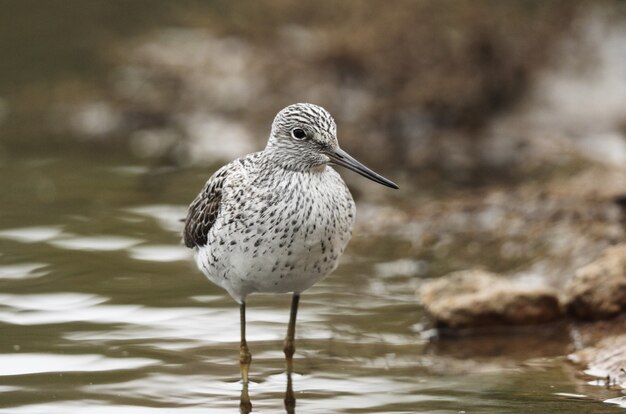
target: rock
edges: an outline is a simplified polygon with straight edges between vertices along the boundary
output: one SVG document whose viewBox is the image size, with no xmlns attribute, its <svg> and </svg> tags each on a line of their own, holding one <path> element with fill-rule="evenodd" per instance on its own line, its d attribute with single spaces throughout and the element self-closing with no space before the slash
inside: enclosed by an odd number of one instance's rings
<svg viewBox="0 0 626 414">
<path fill-rule="evenodd" d="M 626 333 L 626 314 L 609 321 L 601 321 L 580 325 L 575 328 L 576 335 L 582 348 L 567 357 L 572 361 L 586 366 L 585 374 L 601 379 L 605 385 L 626 388 Z"/>
<path fill-rule="evenodd" d="M 567 283 L 565 291 L 565 305 L 569 314 L 577 318 L 590 320 L 612 317 L 626 310 L 626 242 L 606 249 L 599 258 L 576 271 L 574 278 Z"/>
<path fill-rule="evenodd" d="M 452 273 L 424 285 L 420 290 L 421 301 L 427 312 L 432 316 L 439 327 L 462 328 L 483 326 L 536 324 L 553 321 L 561 317 L 561 311 L 556 293 L 547 287 L 528 286 L 517 282 L 511 281 L 492 273 L 479 270 L 470 270 Z"/>
<path fill-rule="evenodd" d="M 606 338 L 593 346 L 578 352 L 577 356 L 586 363 L 588 368 L 585 373 L 589 375 L 604 379 L 607 386 L 618 386 L 622 388 L 626 388 L 626 352 L 626 335 L 621 335 Z"/>
</svg>

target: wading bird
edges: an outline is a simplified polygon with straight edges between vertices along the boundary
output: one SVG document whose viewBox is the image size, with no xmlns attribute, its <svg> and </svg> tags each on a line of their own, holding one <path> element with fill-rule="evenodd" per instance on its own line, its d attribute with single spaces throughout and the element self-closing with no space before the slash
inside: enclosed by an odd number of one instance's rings
<svg viewBox="0 0 626 414">
<path fill-rule="evenodd" d="M 273 122 L 268 143 L 264 150 L 238 159 L 222 167 L 210 177 L 202 190 L 189 207 L 184 228 L 184 244 L 193 250 L 197 265 L 209 280 L 225 289 L 240 305 L 241 328 L 240 361 L 242 381 L 247 384 L 251 357 L 245 335 L 246 297 L 253 293 L 293 293 L 290 317 L 284 348 L 289 373 L 292 368 L 296 319 L 300 294 L 334 270 L 350 238 L 355 217 L 355 205 L 348 188 L 340 176 L 330 165 L 344 166 L 377 183 L 397 189 L 397 185 L 368 168 L 341 149 L 337 142 L 335 121 L 326 110 L 313 104 L 300 103 L 286 107 L 277 114 Z"/>
</svg>

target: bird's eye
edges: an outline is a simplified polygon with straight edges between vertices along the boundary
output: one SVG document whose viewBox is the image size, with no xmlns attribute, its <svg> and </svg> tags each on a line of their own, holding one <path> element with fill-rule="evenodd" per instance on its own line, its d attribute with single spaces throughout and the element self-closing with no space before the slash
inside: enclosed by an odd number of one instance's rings
<svg viewBox="0 0 626 414">
<path fill-rule="evenodd" d="M 297 129 L 292 130 L 291 134 L 294 139 L 301 140 L 305 138 L 306 138 L 306 133 L 303 129 L 299 128 L 295 128 Z"/>
</svg>

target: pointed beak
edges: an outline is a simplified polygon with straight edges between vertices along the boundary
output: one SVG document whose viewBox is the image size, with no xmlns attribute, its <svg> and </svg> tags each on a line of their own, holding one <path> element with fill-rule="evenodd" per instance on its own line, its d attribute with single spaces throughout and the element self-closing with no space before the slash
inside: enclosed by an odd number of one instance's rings
<svg viewBox="0 0 626 414">
<path fill-rule="evenodd" d="M 332 164 L 340 165 L 349 169 L 373 181 L 388 187 L 396 189 L 400 189 L 396 184 L 373 171 L 351 156 L 340 148 L 337 148 L 326 153 L 326 154 L 330 159 Z"/>
</svg>

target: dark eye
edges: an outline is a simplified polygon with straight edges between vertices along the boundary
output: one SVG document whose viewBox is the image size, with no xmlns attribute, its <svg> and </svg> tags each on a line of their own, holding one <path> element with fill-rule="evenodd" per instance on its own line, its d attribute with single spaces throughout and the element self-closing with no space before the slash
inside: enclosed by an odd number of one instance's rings
<svg viewBox="0 0 626 414">
<path fill-rule="evenodd" d="M 302 139 L 306 138 L 306 133 L 303 129 L 299 128 L 295 128 L 297 129 L 292 130 L 291 135 L 292 133 L 292 137 L 298 140 L 302 140 Z"/>
</svg>

